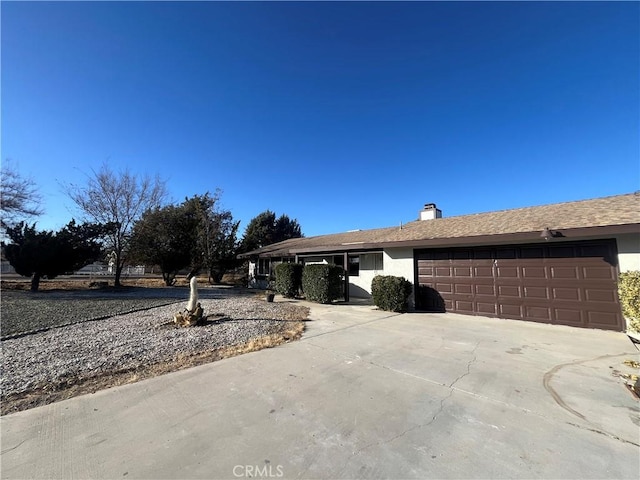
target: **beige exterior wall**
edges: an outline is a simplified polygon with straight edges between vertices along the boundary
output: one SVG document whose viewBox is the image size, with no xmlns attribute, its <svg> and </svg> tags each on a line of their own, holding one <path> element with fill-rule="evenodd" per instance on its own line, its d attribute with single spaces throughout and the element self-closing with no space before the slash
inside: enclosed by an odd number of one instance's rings
<svg viewBox="0 0 640 480">
<path fill-rule="evenodd" d="M 636 270 L 640 271 L 640 232 L 631 234 L 621 235 L 616 238 L 617 242 L 618 254 L 619 272 L 624 272 Z"/>
</svg>

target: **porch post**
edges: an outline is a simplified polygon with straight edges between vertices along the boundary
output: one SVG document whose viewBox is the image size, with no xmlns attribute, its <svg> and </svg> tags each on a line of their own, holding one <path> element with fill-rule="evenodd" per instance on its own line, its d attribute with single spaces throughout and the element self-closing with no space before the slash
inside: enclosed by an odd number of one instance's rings
<svg viewBox="0 0 640 480">
<path fill-rule="evenodd" d="M 344 279 L 345 277 L 344 284 L 344 298 L 347 303 L 349 300 L 349 281 L 348 258 L 348 253 L 344 251 L 343 257 Z"/>
</svg>

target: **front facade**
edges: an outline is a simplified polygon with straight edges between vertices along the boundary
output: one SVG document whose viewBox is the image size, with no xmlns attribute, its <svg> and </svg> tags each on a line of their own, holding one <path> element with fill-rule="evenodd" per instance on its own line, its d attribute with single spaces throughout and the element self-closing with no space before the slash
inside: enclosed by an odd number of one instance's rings
<svg viewBox="0 0 640 480">
<path fill-rule="evenodd" d="M 431 204 L 426 205 L 418 221 L 397 227 L 289 240 L 250 253 L 250 283 L 259 288 L 280 261 L 336 263 L 345 269 L 345 297 L 368 297 L 371 293 L 371 281 L 375 275 L 403 276 L 413 283 L 412 308 L 422 311 L 451 312 L 621 331 L 627 328 L 620 309 L 617 292 L 618 273 L 640 269 L 640 193 L 604 198 L 446 218 Z"/>
</svg>

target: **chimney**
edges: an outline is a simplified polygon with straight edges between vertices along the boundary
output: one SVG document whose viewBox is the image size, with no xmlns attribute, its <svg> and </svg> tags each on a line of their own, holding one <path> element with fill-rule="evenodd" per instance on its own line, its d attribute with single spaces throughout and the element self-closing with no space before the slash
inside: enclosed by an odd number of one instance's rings
<svg viewBox="0 0 640 480">
<path fill-rule="evenodd" d="M 429 203 L 424 205 L 424 210 L 420 211 L 419 218 L 421 220 L 432 220 L 438 218 L 442 218 L 442 214 L 441 210 L 437 209 L 435 203 Z"/>
</svg>

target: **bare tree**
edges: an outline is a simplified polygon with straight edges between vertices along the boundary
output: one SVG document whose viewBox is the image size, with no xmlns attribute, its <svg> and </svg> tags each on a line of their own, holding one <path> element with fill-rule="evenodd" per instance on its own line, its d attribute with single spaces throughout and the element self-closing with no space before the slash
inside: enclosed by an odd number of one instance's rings
<svg viewBox="0 0 640 480">
<path fill-rule="evenodd" d="M 35 183 L 31 178 L 25 178 L 21 176 L 8 159 L 3 163 L 0 173 L 0 212 L 2 217 L 0 221 L 3 229 L 9 226 L 15 225 L 18 221 L 32 217 L 42 215 L 43 211 L 41 207 L 42 200 Z"/>
<path fill-rule="evenodd" d="M 87 220 L 102 224 L 114 223 L 117 227 L 106 239 L 107 245 L 113 256 L 115 265 L 115 286 L 120 286 L 120 279 L 123 268 L 127 260 L 130 239 L 134 224 L 142 215 L 146 211 L 160 206 L 166 196 L 166 184 L 157 176 L 153 178 L 146 176 L 139 177 L 126 170 L 116 173 L 105 163 L 98 172 L 92 170 L 92 175 L 88 176 L 87 185 L 82 186 L 71 184 L 65 186 L 66 193 L 74 202 Z"/>
</svg>

